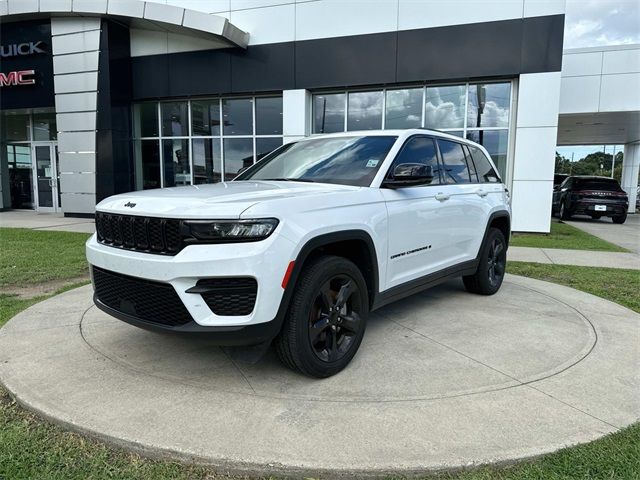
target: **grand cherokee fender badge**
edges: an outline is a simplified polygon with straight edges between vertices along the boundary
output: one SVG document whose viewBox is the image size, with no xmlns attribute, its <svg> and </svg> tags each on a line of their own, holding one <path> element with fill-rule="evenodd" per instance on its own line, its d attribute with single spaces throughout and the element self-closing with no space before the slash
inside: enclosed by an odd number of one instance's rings
<svg viewBox="0 0 640 480">
<path fill-rule="evenodd" d="M 136 203 L 128 202 L 124 204 L 124 207 L 128 207 L 132 208 L 136 206 Z"/>
</svg>

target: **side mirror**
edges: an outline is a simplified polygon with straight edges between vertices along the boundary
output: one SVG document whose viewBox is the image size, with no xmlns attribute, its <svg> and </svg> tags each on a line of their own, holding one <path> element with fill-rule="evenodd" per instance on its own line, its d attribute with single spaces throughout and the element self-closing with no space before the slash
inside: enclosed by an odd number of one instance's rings
<svg viewBox="0 0 640 480">
<path fill-rule="evenodd" d="M 406 186 L 414 186 L 427 184 L 431 183 L 434 177 L 433 166 L 414 163 L 404 163 L 396 166 L 394 170 L 391 178 L 386 180 L 383 184 L 384 187 L 395 188 Z"/>
</svg>

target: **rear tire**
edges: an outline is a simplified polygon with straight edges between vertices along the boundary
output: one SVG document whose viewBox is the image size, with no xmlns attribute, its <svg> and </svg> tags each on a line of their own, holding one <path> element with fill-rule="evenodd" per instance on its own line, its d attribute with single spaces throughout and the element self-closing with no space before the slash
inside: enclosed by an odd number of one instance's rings
<svg viewBox="0 0 640 480">
<path fill-rule="evenodd" d="M 613 223 L 620 224 L 626 223 L 625 222 L 627 218 L 627 213 L 623 213 L 625 214 L 613 216 L 612 219 Z"/>
<path fill-rule="evenodd" d="M 479 265 L 475 274 L 468 276 L 463 276 L 463 282 L 468 292 L 486 295 L 493 295 L 498 291 L 503 281 L 506 267 L 506 254 L 507 246 L 504 236 L 500 230 L 496 228 L 490 228 L 485 241 L 481 248 Z"/>
<path fill-rule="evenodd" d="M 302 270 L 296 286 L 285 318 L 283 327 L 275 342 L 276 351 L 283 364 L 308 376 L 319 378 L 324 378 L 334 375 L 346 367 L 355 355 L 364 335 L 369 309 L 367 286 L 363 275 L 354 263 L 342 257 L 334 256 L 323 256 L 314 260 Z"/>
</svg>

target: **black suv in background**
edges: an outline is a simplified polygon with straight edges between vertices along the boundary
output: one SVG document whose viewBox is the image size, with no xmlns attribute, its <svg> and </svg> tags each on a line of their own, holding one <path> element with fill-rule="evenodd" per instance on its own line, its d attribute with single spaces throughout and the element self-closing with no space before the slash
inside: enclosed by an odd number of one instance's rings
<svg viewBox="0 0 640 480">
<path fill-rule="evenodd" d="M 611 217 L 614 223 L 622 224 L 626 221 L 629 202 L 627 195 L 616 180 L 607 177 L 587 176 L 570 176 L 564 180 L 562 184 L 554 188 L 552 204 L 552 214 L 559 214 L 561 219 L 567 219 L 574 215 L 589 215 L 596 220 L 604 216 Z"/>
</svg>

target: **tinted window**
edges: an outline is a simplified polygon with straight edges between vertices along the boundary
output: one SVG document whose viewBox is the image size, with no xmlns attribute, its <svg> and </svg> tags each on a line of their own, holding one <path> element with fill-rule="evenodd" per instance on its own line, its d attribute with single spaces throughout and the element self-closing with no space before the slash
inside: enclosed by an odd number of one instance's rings
<svg viewBox="0 0 640 480">
<path fill-rule="evenodd" d="M 346 96 L 343 92 L 338 94 L 332 94 L 314 95 L 313 100 L 313 110 L 314 114 L 313 121 L 313 133 L 325 133 L 342 132 L 345 128 L 345 100 Z"/>
<path fill-rule="evenodd" d="M 574 178 L 574 189 L 587 190 L 614 191 L 622 191 L 621 187 L 617 181 L 613 179 L 599 178 Z"/>
<path fill-rule="evenodd" d="M 394 129 L 417 128 L 421 126 L 422 118 L 422 112 L 423 88 L 407 89 L 389 90 L 386 92 L 385 113 L 385 129 Z"/>
<path fill-rule="evenodd" d="M 167 137 L 174 136 L 184 136 L 188 135 L 188 106 L 187 102 L 167 102 L 161 104 L 162 120 L 162 135 Z"/>
<path fill-rule="evenodd" d="M 500 180 L 490 162 L 481 150 L 476 147 L 470 146 L 469 149 L 471 153 L 478 177 L 480 182 L 487 183 L 499 183 Z"/>
<path fill-rule="evenodd" d="M 348 108 L 347 131 L 382 129 L 382 116 L 383 94 L 382 90 L 374 92 L 352 92 L 348 94 Z"/>
<path fill-rule="evenodd" d="M 364 186 L 369 186 L 379 169 L 389 151 L 398 138 L 394 136 L 355 136 L 349 137 L 319 138 L 288 144 L 256 164 L 254 167 L 241 174 L 238 180 L 260 180 L 301 181 Z"/>
<path fill-rule="evenodd" d="M 222 102 L 223 126 L 223 135 L 253 135 L 253 99 L 224 99 Z"/>
<path fill-rule="evenodd" d="M 444 183 L 453 184 L 470 183 L 470 178 L 462 145 L 456 142 L 438 139 L 438 142 L 443 161 L 443 171 Z"/>
<path fill-rule="evenodd" d="M 440 167 L 437 159 L 437 155 L 435 145 L 433 139 L 426 137 L 413 137 L 407 141 L 393 163 L 389 171 L 389 176 L 391 176 L 396 166 L 405 163 L 415 163 L 424 164 L 432 167 L 434 176 L 431 185 L 440 184 Z"/>
<path fill-rule="evenodd" d="M 473 163 L 469 150 L 467 146 L 464 146 L 464 149 L 467 162 L 467 166 L 468 166 L 471 179 L 471 182 L 478 182 L 478 178 L 474 163 Z"/>
<path fill-rule="evenodd" d="M 283 114 L 283 104 L 282 97 L 269 97 L 267 98 L 256 98 L 255 114 L 256 120 L 256 135 L 267 135 L 282 134 Z"/>
</svg>

